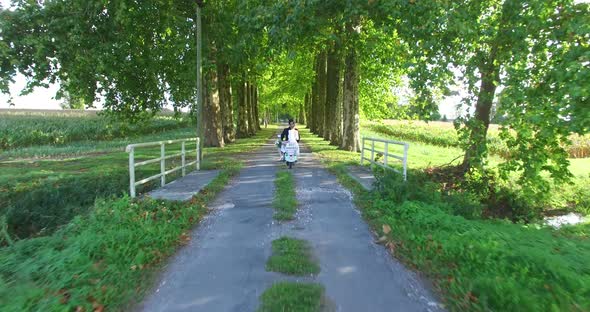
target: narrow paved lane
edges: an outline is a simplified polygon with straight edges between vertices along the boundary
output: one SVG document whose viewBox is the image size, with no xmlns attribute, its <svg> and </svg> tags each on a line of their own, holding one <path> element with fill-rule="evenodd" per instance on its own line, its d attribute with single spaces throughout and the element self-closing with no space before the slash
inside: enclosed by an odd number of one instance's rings
<svg viewBox="0 0 590 312">
<path fill-rule="evenodd" d="M 294 279 L 265 271 L 265 264 L 271 252 L 271 241 L 283 235 L 309 240 L 320 263 L 321 272 L 317 277 L 302 279 L 324 284 L 331 306 L 330 310 L 355 312 L 364 311 L 437 311 L 435 301 L 416 276 L 390 257 L 382 246 L 374 244 L 372 235 L 353 204 L 351 194 L 338 183 L 335 177 L 322 168 L 318 160 L 303 149 L 300 161 L 292 171 L 296 178 L 298 199 L 300 206 L 296 221 L 279 224 L 273 220 L 272 200 L 274 193 L 274 180 L 277 170 L 286 170 L 283 164 L 278 162 L 275 147 L 269 143 L 252 156 L 242 171 L 220 194 L 211 206 L 213 212 L 193 231 L 191 243 L 182 249 L 165 269 L 155 291 L 142 304 L 140 311 L 221 311 L 254 312 L 259 304 L 259 297 L 273 282 Z"/>
<path fill-rule="evenodd" d="M 258 298 L 273 281 L 279 278 L 277 274 L 265 272 L 265 263 L 271 252 L 270 247 L 272 239 L 273 216 L 272 201 L 274 194 L 274 178 L 279 165 L 276 149 L 270 143 L 257 152 L 246 162 L 243 170 L 218 196 L 211 206 L 213 210 L 193 232 L 190 244 L 181 250 L 166 268 L 156 290 L 142 305 L 142 311 L 241 311 L 254 311 L 258 305 Z"/>
<path fill-rule="evenodd" d="M 392 258 L 382 246 L 374 243 L 374 238 L 359 212 L 353 203 L 352 194 L 337 182 L 336 177 L 323 168 L 318 160 L 307 152 L 302 154 L 301 161 L 295 172 L 298 200 L 300 207 L 297 220 L 287 229 L 286 233 L 309 241 L 312 245 L 321 267 L 317 281 L 325 286 L 328 298 L 336 305 L 336 311 L 437 311 L 439 306 L 434 298 L 414 273 L 408 270 Z"/>
</svg>

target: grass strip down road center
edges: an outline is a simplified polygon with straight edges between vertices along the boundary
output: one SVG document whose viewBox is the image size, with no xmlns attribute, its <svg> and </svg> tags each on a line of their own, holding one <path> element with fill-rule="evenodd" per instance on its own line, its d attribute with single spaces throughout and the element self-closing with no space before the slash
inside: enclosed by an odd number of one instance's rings
<svg viewBox="0 0 590 312">
<path fill-rule="evenodd" d="M 325 293 L 323 286 L 313 283 L 278 282 L 274 284 L 261 295 L 261 305 L 257 312 L 318 312 L 322 311 L 324 293 Z"/>
<path fill-rule="evenodd" d="M 276 189 L 275 198 L 273 202 L 273 206 L 275 209 L 274 219 L 282 221 L 294 220 L 294 215 L 297 209 L 297 203 L 295 191 L 295 182 L 291 173 L 287 171 L 278 171 L 276 175 L 275 184 Z"/>
<path fill-rule="evenodd" d="M 292 275 L 297 275 L 299 276 L 317 274 L 320 270 L 318 263 L 313 259 L 311 249 L 308 242 L 302 240 L 286 237 L 281 238 L 273 241 L 272 246 L 273 254 L 268 260 L 266 266 L 267 270 Z"/>
</svg>

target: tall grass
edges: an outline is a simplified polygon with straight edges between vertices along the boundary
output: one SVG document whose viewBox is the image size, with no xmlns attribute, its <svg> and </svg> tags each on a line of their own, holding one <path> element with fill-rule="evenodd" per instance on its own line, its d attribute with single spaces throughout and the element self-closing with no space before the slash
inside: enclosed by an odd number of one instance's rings
<svg viewBox="0 0 590 312">
<path fill-rule="evenodd" d="M 113 121 L 101 116 L 90 114 L 83 115 L 79 114 L 52 114 L 48 115 L 32 114 L 0 113 L 0 150 L 4 150 L 39 145 L 47 145 L 58 146 L 81 141 L 100 141 L 111 140 L 115 138 L 134 137 L 141 135 L 152 134 L 188 126 L 190 123 L 190 119 L 176 119 L 171 116 L 158 116 L 148 121 L 132 124 L 122 121 Z"/>
<path fill-rule="evenodd" d="M 0 160 L 31 158 L 34 159 L 59 158 L 92 154 L 103 154 L 109 152 L 123 151 L 128 144 L 165 140 L 169 140 L 196 137 L 195 127 L 190 126 L 176 129 L 138 136 L 120 138 L 104 141 L 79 141 L 57 146 L 49 144 L 26 147 L 21 147 L 0 151 Z"/>
</svg>

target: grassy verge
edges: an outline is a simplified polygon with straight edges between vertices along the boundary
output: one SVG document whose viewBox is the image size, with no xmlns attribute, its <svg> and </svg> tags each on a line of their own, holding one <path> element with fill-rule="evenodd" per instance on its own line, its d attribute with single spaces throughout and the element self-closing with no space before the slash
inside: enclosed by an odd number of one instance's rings
<svg viewBox="0 0 590 312">
<path fill-rule="evenodd" d="M 299 276 L 319 273 L 320 268 L 316 261 L 312 257 L 312 253 L 309 245 L 306 241 L 285 237 L 283 237 L 272 242 L 273 255 L 267 260 L 266 269 L 269 271 L 279 272 L 291 275 L 299 275 Z"/>
<path fill-rule="evenodd" d="M 76 217 L 72 222 L 49 236 L 22 240 L 0 250 L 0 305 L 3 311 L 104 311 L 128 310 L 128 301 L 138 299 L 149 286 L 151 279 L 164 260 L 181 244 L 186 243 L 189 238 L 188 232 L 205 212 L 205 205 L 221 190 L 231 177 L 239 171 L 239 166 L 232 162 L 225 164 L 221 174 L 190 202 L 185 203 L 150 200 L 133 201 L 127 198 L 99 200 L 88 215 Z"/>
<path fill-rule="evenodd" d="M 53 159 L 0 161 L 0 231 L 5 228 L 12 239 L 6 239 L 6 235 L 0 234 L 0 246 L 8 241 L 38 235 L 47 235 L 76 216 L 86 213 L 92 206 L 96 198 L 122 195 L 128 191 L 128 154 L 122 150 L 129 142 L 125 140 L 109 142 L 102 142 L 112 148 L 117 147 L 116 151 L 103 150 L 94 155 L 63 157 Z M 202 169 L 221 169 L 226 161 L 235 161 L 236 156 L 252 150 L 264 143 L 277 130 L 273 126 L 258 132 L 254 137 L 239 140 L 222 148 L 205 148 Z M 185 130 L 184 135 L 177 130 L 138 138 L 135 142 L 155 141 L 169 138 L 179 135 L 183 137 L 189 136 L 189 130 Z M 160 172 L 159 164 L 155 163 L 137 168 L 136 173 L 137 180 Z M 155 148 L 138 149 L 136 156 L 138 161 L 158 157 L 159 147 Z M 167 155 L 180 153 L 180 144 L 167 146 Z M 177 166 L 180 161 L 179 157 L 167 160 L 167 169 Z M 138 190 L 140 193 L 152 189 L 158 185 L 155 180 Z M 187 146 L 187 159 L 194 157 L 193 146 Z M 168 183 L 180 176 L 180 171 L 174 175 L 167 176 Z M 62 148 L 67 150 L 68 146 Z"/>
<path fill-rule="evenodd" d="M 415 170 L 409 174 L 410 180 L 404 184 L 398 177 L 384 174 L 379 179 L 379 184 L 376 192 L 366 192 L 346 174 L 345 164 L 353 162 L 359 154 L 337 151 L 311 136 L 307 131 L 302 131 L 306 143 L 322 157 L 328 168 L 338 176 L 340 181 L 355 192 L 355 201 L 374 230 L 387 238 L 385 242 L 387 248 L 408 266 L 421 271 L 431 278 L 451 311 L 585 311 L 590 309 L 590 268 L 586 259 L 590 259 L 590 246 L 588 225 L 581 225 L 557 230 L 537 225 L 525 225 L 495 220 L 468 219 L 453 214 L 457 209 L 470 207 L 471 199 L 458 197 L 451 200 L 426 181 L 415 177 L 421 177 L 421 170 Z"/>
<path fill-rule="evenodd" d="M 324 288 L 320 285 L 314 284 L 282 282 L 280 283 L 276 283 L 264 292 L 261 297 L 261 305 L 257 312 L 318 312 L 322 311 Z"/>
<path fill-rule="evenodd" d="M 273 217 L 277 220 L 292 220 L 297 209 L 297 204 L 295 190 L 295 182 L 291 173 L 287 171 L 278 171 L 276 176 L 275 183 L 276 190 L 273 205 L 276 211 Z"/>
</svg>

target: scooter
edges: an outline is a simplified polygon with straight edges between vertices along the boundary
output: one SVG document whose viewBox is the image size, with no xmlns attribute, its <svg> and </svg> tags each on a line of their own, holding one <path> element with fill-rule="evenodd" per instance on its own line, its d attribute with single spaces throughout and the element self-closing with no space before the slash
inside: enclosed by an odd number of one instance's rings
<svg viewBox="0 0 590 312">
<path fill-rule="evenodd" d="M 295 162 L 297 162 L 297 144 L 295 143 L 283 142 L 284 148 L 284 159 L 289 169 L 293 169 L 292 168 Z"/>
</svg>

